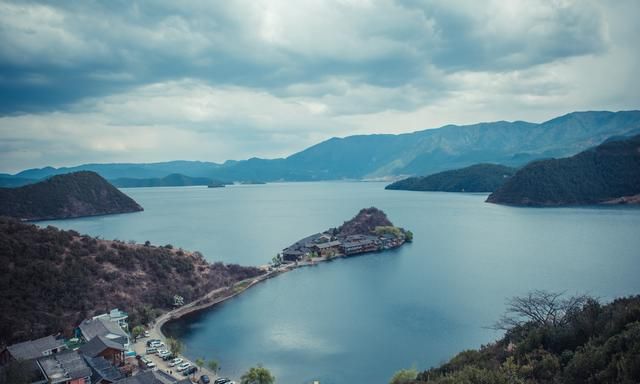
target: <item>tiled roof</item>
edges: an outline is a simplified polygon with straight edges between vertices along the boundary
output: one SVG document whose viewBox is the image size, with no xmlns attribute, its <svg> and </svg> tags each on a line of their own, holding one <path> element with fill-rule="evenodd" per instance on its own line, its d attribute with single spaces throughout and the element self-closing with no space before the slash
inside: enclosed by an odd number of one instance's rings
<svg viewBox="0 0 640 384">
<path fill-rule="evenodd" d="M 42 338 L 12 345 L 7 347 L 13 358 L 21 360 L 28 360 L 44 356 L 43 352 L 58 348 L 64 346 L 64 342 L 57 340 L 52 336 L 47 336 Z"/>
<path fill-rule="evenodd" d="M 90 367 L 93 373 L 92 378 L 92 383 L 96 383 L 100 380 L 106 379 L 110 382 L 114 382 L 121 379 L 125 377 L 121 372 L 108 361 L 104 358 L 100 356 L 96 357 L 90 357 L 85 355 L 84 358 L 87 363 Z"/>
<path fill-rule="evenodd" d="M 79 347 L 80 352 L 88 356 L 93 357 L 97 356 L 106 349 L 110 348 L 119 350 L 124 351 L 125 349 L 123 345 L 119 343 L 109 339 L 101 335 L 98 335 L 85 344 Z"/>
<path fill-rule="evenodd" d="M 85 361 L 77 351 L 69 351 L 56 354 L 38 359 L 38 363 L 44 372 L 47 378 L 49 383 L 53 384 L 86 377 L 90 377 L 92 373 L 91 370 Z"/>
<path fill-rule="evenodd" d="M 110 334 L 122 337 L 126 339 L 128 336 L 126 332 L 116 323 L 105 319 L 98 318 L 96 319 L 84 320 L 79 326 L 82 333 L 86 340 L 90 340 L 94 338 L 99 335 L 106 336 Z"/>
</svg>

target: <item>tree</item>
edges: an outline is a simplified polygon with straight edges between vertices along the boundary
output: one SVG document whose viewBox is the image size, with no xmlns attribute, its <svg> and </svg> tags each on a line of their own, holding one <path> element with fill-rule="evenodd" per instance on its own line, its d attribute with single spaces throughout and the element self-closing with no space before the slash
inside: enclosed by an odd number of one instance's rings
<svg viewBox="0 0 640 384">
<path fill-rule="evenodd" d="M 583 305 L 588 302 L 591 298 L 585 295 L 573 296 L 566 298 L 562 297 L 564 293 L 549 292 L 542 290 L 535 290 L 522 297 L 513 297 L 507 300 L 507 308 L 506 312 L 498 322 L 492 327 L 495 329 L 508 331 L 520 326 L 530 323 L 539 326 L 546 326 L 557 327 L 565 325 L 570 321 L 572 316 L 579 312 Z"/>
<path fill-rule="evenodd" d="M 414 369 L 403 369 L 396 372 L 390 381 L 390 384 L 406 384 L 414 382 L 418 376 L 418 372 Z"/>
<path fill-rule="evenodd" d="M 132 335 L 134 339 L 136 339 L 145 332 L 145 328 L 139 324 L 132 329 Z"/>
<path fill-rule="evenodd" d="M 195 361 L 196 367 L 197 365 L 199 372 L 205 364 L 205 362 L 204 358 L 197 358 Z M 193 374 L 195 377 L 195 372 Z"/>
<path fill-rule="evenodd" d="M 405 240 L 408 242 L 412 242 L 413 238 L 413 233 L 411 231 L 407 230 L 405 233 Z"/>
<path fill-rule="evenodd" d="M 207 363 L 207 367 L 213 372 L 217 375 L 220 368 L 219 362 L 217 360 L 213 359 Z"/>
<path fill-rule="evenodd" d="M 275 384 L 275 377 L 271 374 L 269 370 L 261 365 L 256 366 L 249 369 L 246 373 L 242 375 L 241 380 L 241 384 Z"/>
<path fill-rule="evenodd" d="M 182 353 L 184 349 L 184 345 L 181 341 L 174 338 L 167 338 L 167 345 L 169 349 L 170 352 L 175 356 L 177 356 Z"/>
</svg>

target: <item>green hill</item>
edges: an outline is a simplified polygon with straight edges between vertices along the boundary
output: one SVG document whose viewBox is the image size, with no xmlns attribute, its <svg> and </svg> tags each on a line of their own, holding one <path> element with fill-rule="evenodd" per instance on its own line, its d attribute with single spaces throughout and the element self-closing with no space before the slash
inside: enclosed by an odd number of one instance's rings
<svg viewBox="0 0 640 384">
<path fill-rule="evenodd" d="M 144 317 L 157 310 L 171 309 L 174 295 L 179 295 L 189 302 L 216 288 L 224 287 L 241 280 L 259 275 L 261 271 L 257 268 L 206 262 L 198 252 L 189 252 L 174 248 L 169 245 L 159 247 L 148 244 L 126 244 L 122 242 L 98 239 L 70 231 L 59 230 L 53 227 L 41 228 L 4 217 L 0 217 L 0 312 L 0 346 L 62 332 L 69 336 L 73 327 L 83 319 L 112 308 L 120 308 L 129 312 L 131 324 L 143 322 Z"/>
<path fill-rule="evenodd" d="M 40 182 L 16 188 L 0 188 L 0 215 L 10 216 L 24 220 L 58 219 L 140 211 L 144 209 L 132 199 L 117 189 L 96 173 L 85 171 L 54 176 Z"/>
<path fill-rule="evenodd" d="M 511 205 L 542 206 L 582 205 L 605 203 L 609 201 L 626 202 L 637 202 L 640 191 L 640 135 L 622 140 L 610 140 L 598 146 L 567 158 L 536 161 L 522 168 L 501 187 L 488 197 L 487 202 Z"/>
<path fill-rule="evenodd" d="M 516 170 L 510 167 L 494 164 L 477 164 L 465 168 L 441 172 L 427 176 L 419 177 L 412 177 L 398 181 L 387 186 L 386 189 L 393 190 L 432 191 L 457 192 L 492 192 L 505 183 L 506 180 L 514 174 Z"/>
</svg>

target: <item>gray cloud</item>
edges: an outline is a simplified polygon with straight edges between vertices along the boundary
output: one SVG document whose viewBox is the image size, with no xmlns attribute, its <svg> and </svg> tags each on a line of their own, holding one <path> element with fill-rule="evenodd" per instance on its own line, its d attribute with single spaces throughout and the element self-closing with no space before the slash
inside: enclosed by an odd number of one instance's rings
<svg viewBox="0 0 640 384">
<path fill-rule="evenodd" d="M 640 86 L 635 73 L 640 61 L 635 39 L 640 31 L 635 19 L 640 12 L 640 3 L 631 0 L 614 2 L 557 0 L 502 1 L 386 0 L 284 1 L 238 0 L 214 4 L 195 0 L 79 2 L 65 1 L 0 1 L 0 162 L 7 171 L 42 165 L 68 165 L 88 161 L 149 161 L 182 158 L 222 161 L 231 158 L 283 156 L 331 136 L 378 132 L 404 132 L 451 123 L 469 123 L 483 120 L 524 119 L 539 121 L 574 110 L 637 108 Z"/>
</svg>

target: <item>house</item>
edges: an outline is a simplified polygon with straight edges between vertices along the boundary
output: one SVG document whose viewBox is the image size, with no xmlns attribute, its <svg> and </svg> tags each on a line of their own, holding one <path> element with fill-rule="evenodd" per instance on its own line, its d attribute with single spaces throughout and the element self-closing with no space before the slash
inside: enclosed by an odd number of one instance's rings
<svg viewBox="0 0 640 384">
<path fill-rule="evenodd" d="M 54 338 L 53 336 L 47 336 L 42 338 L 15 344 L 9 346 L 0 352 L 0 367 L 12 361 L 19 360 L 30 360 L 60 352 L 66 348 L 63 340 Z"/>
<path fill-rule="evenodd" d="M 85 341 L 89 341 L 98 336 L 104 336 L 105 338 L 121 344 L 125 350 L 129 348 L 129 335 L 115 322 L 98 317 L 93 319 L 83 321 L 78 327 L 79 332 Z"/>
<path fill-rule="evenodd" d="M 49 356 L 37 359 L 37 363 L 48 384 L 91 384 L 90 380 L 92 372 L 82 356 L 76 351 L 67 351 Z"/>
<path fill-rule="evenodd" d="M 344 238 L 342 245 L 343 250 L 345 255 L 349 255 L 380 250 L 382 245 L 381 241 L 377 237 L 373 236 L 363 235 L 352 235 Z"/>
<path fill-rule="evenodd" d="M 91 384 L 113 384 L 125 378 L 125 375 L 121 372 L 105 358 L 101 356 L 94 357 L 90 357 L 84 354 L 83 357 L 90 368 L 92 372 L 91 379 Z"/>
<path fill-rule="evenodd" d="M 314 245 L 313 250 L 322 256 L 334 255 L 340 252 L 342 247 L 341 241 L 335 240 Z"/>
<path fill-rule="evenodd" d="M 287 248 L 282 251 L 282 257 L 283 261 L 289 262 L 293 262 L 297 261 L 302 258 L 302 256 L 305 254 L 301 251 L 296 249 Z"/>
<path fill-rule="evenodd" d="M 120 366 L 124 364 L 125 356 L 125 349 L 122 344 L 103 335 L 98 335 L 89 341 L 81 346 L 80 346 L 79 351 L 84 355 L 93 358 L 102 357 L 115 366 Z"/>
<path fill-rule="evenodd" d="M 116 308 L 107 313 L 99 315 L 93 317 L 93 319 L 102 319 L 111 321 L 116 323 L 122 328 L 128 332 L 128 323 L 127 321 L 128 317 L 127 313 L 120 310 Z"/>
</svg>

